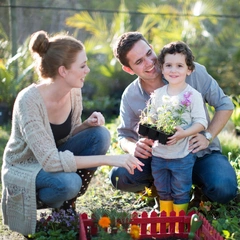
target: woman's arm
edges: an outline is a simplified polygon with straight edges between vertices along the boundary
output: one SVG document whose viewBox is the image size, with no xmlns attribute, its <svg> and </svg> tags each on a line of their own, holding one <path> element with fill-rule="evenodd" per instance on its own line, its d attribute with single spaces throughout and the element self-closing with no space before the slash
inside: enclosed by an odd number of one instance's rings
<svg viewBox="0 0 240 240">
<path fill-rule="evenodd" d="M 144 166 L 144 164 L 136 158 L 129 154 L 124 154 L 122 155 L 106 155 L 86 156 L 75 156 L 77 168 L 79 169 L 84 168 L 98 167 L 99 166 L 106 165 L 126 168 L 130 174 L 134 174 L 134 170 L 136 167 L 139 171 L 143 171 L 142 170 L 141 166 Z"/>
</svg>

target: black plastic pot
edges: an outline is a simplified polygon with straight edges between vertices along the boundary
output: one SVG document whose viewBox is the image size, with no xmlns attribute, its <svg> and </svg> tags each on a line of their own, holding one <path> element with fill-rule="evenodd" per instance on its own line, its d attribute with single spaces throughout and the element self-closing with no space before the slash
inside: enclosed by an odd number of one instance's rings
<svg viewBox="0 0 240 240">
<path fill-rule="evenodd" d="M 138 133 L 143 136 L 147 136 L 148 135 L 149 127 L 148 125 L 143 124 L 139 124 L 139 126 Z"/>
<path fill-rule="evenodd" d="M 158 140 L 159 132 L 155 129 L 157 128 L 149 128 L 148 134 L 148 138 L 154 140 Z"/>
<path fill-rule="evenodd" d="M 172 134 L 170 135 L 165 134 L 164 132 L 160 131 L 153 127 L 151 127 L 148 125 L 143 124 L 139 124 L 139 126 L 138 133 L 143 136 L 147 136 L 148 138 L 153 140 L 157 140 L 162 144 L 166 144 L 167 140 L 168 142 L 168 137 L 172 136 Z"/>
<path fill-rule="evenodd" d="M 172 136 L 172 134 L 170 135 L 168 135 L 160 131 L 158 131 L 158 139 L 159 143 L 160 143 L 165 145 L 168 140 L 168 137 Z"/>
</svg>

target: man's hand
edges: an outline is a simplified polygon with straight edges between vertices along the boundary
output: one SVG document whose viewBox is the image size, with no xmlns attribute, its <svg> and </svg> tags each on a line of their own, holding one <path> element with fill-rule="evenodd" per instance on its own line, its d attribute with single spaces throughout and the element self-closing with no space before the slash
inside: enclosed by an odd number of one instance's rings
<svg viewBox="0 0 240 240">
<path fill-rule="evenodd" d="M 196 153 L 201 150 L 205 149 L 209 146 L 209 142 L 204 135 L 203 135 L 199 133 L 195 135 L 191 138 L 191 139 L 189 143 L 189 150 L 193 152 L 191 153 Z"/>
<path fill-rule="evenodd" d="M 154 140 L 146 138 L 143 138 L 139 139 L 136 143 L 134 151 L 134 156 L 137 157 L 145 159 L 147 159 L 147 158 L 152 156 L 152 147 L 154 143 Z"/>
</svg>

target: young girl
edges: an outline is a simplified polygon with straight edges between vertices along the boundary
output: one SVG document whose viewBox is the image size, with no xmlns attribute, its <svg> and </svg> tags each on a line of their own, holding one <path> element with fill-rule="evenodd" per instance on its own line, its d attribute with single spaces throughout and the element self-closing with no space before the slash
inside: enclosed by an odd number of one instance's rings
<svg viewBox="0 0 240 240">
<path fill-rule="evenodd" d="M 182 117 L 185 123 L 180 126 L 176 126 L 176 131 L 173 136 L 169 137 L 166 146 L 155 141 L 153 148 L 153 153 L 151 166 L 155 184 L 160 200 L 160 211 L 165 210 L 168 216 L 173 209 L 177 214 L 182 210 L 187 211 L 189 200 L 190 202 L 190 192 L 192 184 L 192 171 L 196 158 L 195 154 L 191 153 L 189 149 L 189 139 L 195 134 L 207 128 L 207 121 L 201 94 L 185 82 L 186 77 L 194 70 L 194 58 L 190 49 L 184 42 L 173 42 L 163 47 L 158 59 L 164 77 L 169 84 L 155 90 L 151 97 L 151 112 L 156 115 L 160 108 L 169 108 L 171 112 L 173 108 L 184 109 Z"/>
</svg>

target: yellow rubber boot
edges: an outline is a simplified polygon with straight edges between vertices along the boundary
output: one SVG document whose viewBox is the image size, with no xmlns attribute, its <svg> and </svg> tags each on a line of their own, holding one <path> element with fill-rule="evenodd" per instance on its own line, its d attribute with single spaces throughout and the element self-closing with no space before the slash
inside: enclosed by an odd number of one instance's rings
<svg viewBox="0 0 240 240">
<path fill-rule="evenodd" d="M 176 213 L 176 216 L 179 216 L 179 212 L 183 210 L 186 212 L 184 213 L 187 213 L 188 205 L 188 203 L 184 203 L 186 204 L 173 204 L 173 209 Z M 175 228 L 175 233 L 178 233 L 179 231 L 179 225 L 180 224 L 176 223 Z"/>
<path fill-rule="evenodd" d="M 168 217 L 170 216 L 170 212 L 173 211 L 173 201 L 167 200 L 161 200 L 159 201 L 160 205 L 160 211 L 164 211 L 166 212 L 166 216 Z M 160 232 L 160 224 L 157 224 L 156 228 L 157 232 Z M 168 229 L 169 223 L 166 226 Z"/>
<path fill-rule="evenodd" d="M 160 211 L 165 211 L 167 216 L 170 216 L 170 213 L 173 209 L 173 201 L 168 201 L 160 200 L 159 203 L 160 207 Z M 159 232 L 160 232 L 160 226 L 159 222 L 156 226 L 156 231 Z M 151 225 L 150 223 L 147 227 L 148 231 L 151 231 Z M 168 228 L 168 225 L 167 226 Z"/>
<path fill-rule="evenodd" d="M 161 200 L 159 201 L 160 205 L 160 211 L 165 211 L 167 216 L 170 216 L 170 213 L 173 209 L 173 201 L 163 200 Z"/>
</svg>

